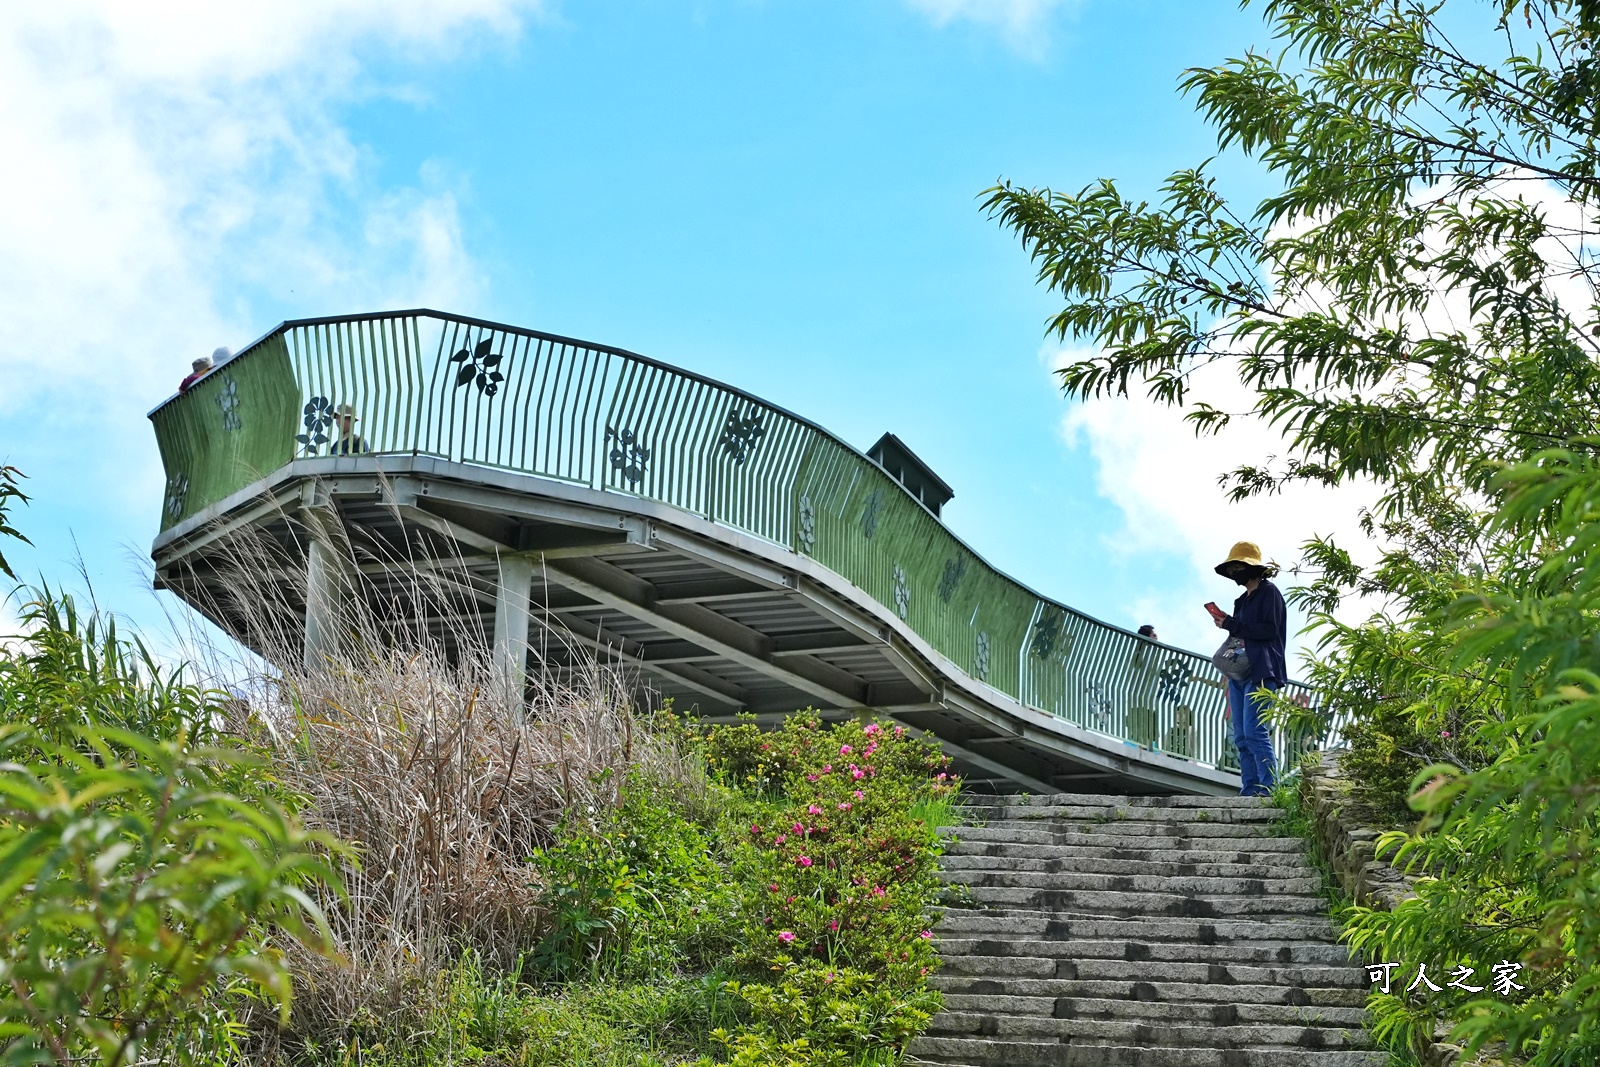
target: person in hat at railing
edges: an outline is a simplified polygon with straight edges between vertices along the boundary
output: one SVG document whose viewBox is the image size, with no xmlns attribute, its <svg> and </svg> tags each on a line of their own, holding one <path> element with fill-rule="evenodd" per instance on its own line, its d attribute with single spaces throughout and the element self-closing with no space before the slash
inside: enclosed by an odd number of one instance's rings
<svg viewBox="0 0 1600 1067">
<path fill-rule="evenodd" d="M 344 403 L 337 408 L 334 414 L 334 420 L 340 431 L 340 437 L 329 449 L 330 455 L 349 455 L 370 453 L 369 445 L 354 431 L 354 423 L 360 420 L 352 404 Z"/>
<path fill-rule="evenodd" d="M 1283 595 L 1269 579 L 1279 571 L 1276 564 L 1263 561 L 1258 545 L 1243 541 L 1235 544 L 1227 559 L 1214 570 L 1245 588 L 1235 601 L 1233 613 L 1215 618 L 1216 625 L 1244 642 L 1250 673 L 1245 679 L 1228 679 L 1228 700 L 1241 771 L 1241 796 L 1267 796 L 1276 777 L 1272 738 L 1262 713 L 1270 691 L 1277 691 L 1287 680 L 1286 658 L 1287 614 Z"/>
<path fill-rule="evenodd" d="M 225 361 L 232 356 L 231 350 L 226 347 L 217 347 L 211 356 L 201 356 L 192 361 L 192 373 L 187 376 L 180 382 L 179 393 L 185 393 L 198 381 L 211 371 L 215 365 Z"/>
</svg>

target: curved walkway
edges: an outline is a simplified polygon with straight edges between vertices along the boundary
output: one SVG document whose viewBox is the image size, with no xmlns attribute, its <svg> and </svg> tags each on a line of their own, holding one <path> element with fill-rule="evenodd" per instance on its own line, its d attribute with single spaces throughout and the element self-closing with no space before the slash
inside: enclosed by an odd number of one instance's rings
<svg viewBox="0 0 1600 1067">
<path fill-rule="evenodd" d="M 633 669 L 645 697 L 714 716 L 775 715 L 807 704 L 835 714 L 875 708 L 937 735 L 971 781 L 998 789 L 1227 793 L 1238 789 L 1220 679 L 1206 657 L 1148 641 L 1034 592 L 993 568 L 942 523 L 937 511 L 950 490 L 888 434 L 869 458 L 815 424 L 723 384 L 617 349 L 437 312 L 410 311 L 284 323 L 151 414 L 167 473 L 161 532 L 153 548 L 159 582 L 229 626 L 208 585 L 206 560 L 239 528 L 263 529 L 303 560 L 313 584 L 330 516 L 349 542 L 405 546 L 406 566 L 418 566 L 417 547 L 461 562 L 482 624 L 514 669 L 560 670 L 582 652 L 600 650 Z M 376 589 L 396 577 L 370 552 L 360 572 Z M 340 413 L 357 414 L 359 441 L 346 441 Z M 309 643 L 319 639 L 314 610 L 304 620 Z M 1318 740 L 1279 738 L 1281 752 Z"/>
</svg>

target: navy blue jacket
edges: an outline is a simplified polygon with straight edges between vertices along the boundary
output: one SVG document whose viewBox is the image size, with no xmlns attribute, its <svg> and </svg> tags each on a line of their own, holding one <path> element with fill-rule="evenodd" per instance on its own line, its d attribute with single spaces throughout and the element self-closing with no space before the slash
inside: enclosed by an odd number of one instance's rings
<svg viewBox="0 0 1600 1067">
<path fill-rule="evenodd" d="M 1286 682 L 1288 678 L 1286 663 L 1286 606 L 1282 594 L 1270 580 L 1264 578 L 1253 593 L 1246 591 L 1235 602 L 1233 613 L 1225 621 L 1225 629 L 1232 635 L 1243 639 L 1251 666 L 1251 684 L 1267 681 Z"/>
</svg>

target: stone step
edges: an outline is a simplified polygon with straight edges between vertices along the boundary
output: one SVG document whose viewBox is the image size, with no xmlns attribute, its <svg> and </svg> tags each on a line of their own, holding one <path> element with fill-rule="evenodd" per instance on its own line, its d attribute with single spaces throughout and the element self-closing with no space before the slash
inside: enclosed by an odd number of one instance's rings
<svg viewBox="0 0 1600 1067">
<path fill-rule="evenodd" d="M 1312 1007 L 1284 1004 L 1152 1002 L 1122 999 L 1112 999 L 949 993 L 943 995 L 945 1010 L 956 1013 L 999 1014 L 1053 1018 L 1120 1019 L 1179 1025 L 1205 1024 L 1215 1026 L 1242 1024 L 1267 1024 L 1306 1027 L 1360 1027 L 1364 1018 L 1365 1007 Z"/>
<path fill-rule="evenodd" d="M 1313 1049 L 1371 1049 L 1371 1037 L 1359 1027 L 1307 1026 L 1266 1023 L 1238 1023 L 1230 1025 L 1189 1025 L 1121 1019 L 1064 1018 L 991 1012 L 945 1012 L 936 1018 L 927 1032 L 930 1036 L 973 1036 L 1030 1039 L 1052 1038 L 1077 1044 L 1103 1044 L 1150 1047 L 1190 1047 L 1234 1049 L 1268 1046 L 1282 1046 Z"/>
<path fill-rule="evenodd" d="M 1150 980 L 1078 979 L 1021 977 L 988 977 L 955 974 L 942 970 L 929 977 L 934 988 L 951 993 L 1039 997 L 1078 997 L 1188 1003 L 1284 1004 L 1305 1007 L 1361 1007 L 1365 1002 L 1368 986 L 1312 986 L 1236 984 Z"/>
<path fill-rule="evenodd" d="M 1135 823 L 1148 822 L 1173 823 L 1208 822 L 1274 824 L 1282 821 L 1284 813 L 1273 807 L 1235 807 L 1215 806 L 1178 808 L 1137 806 L 1123 804 L 1060 803 L 1033 805 L 1012 805 L 968 804 L 959 813 L 971 822 L 1003 820 L 1023 822 L 1042 819 L 1061 819 Z"/>
<path fill-rule="evenodd" d="M 1168 861 L 1088 858 L 1072 855 L 1069 851 L 1056 858 L 1042 859 L 1003 855 L 945 854 L 939 865 L 946 871 L 994 871 L 1054 874 L 1068 873 L 1165 878 L 1194 877 L 1232 879 L 1277 879 L 1314 878 L 1320 883 L 1320 875 L 1308 866 L 1279 866 L 1251 863 L 1183 863 Z"/>
<path fill-rule="evenodd" d="M 1293 842 L 1300 850 L 1306 846 L 1303 840 L 1285 835 L 1279 824 L 1267 822 L 1172 821 L 1105 821 L 1069 818 L 1042 818 L 1034 820 L 990 820 L 980 823 L 963 824 L 949 832 L 958 837 L 970 836 L 972 830 L 980 829 L 1012 839 L 1025 832 L 1042 830 L 1054 833 L 1096 834 L 1105 837 L 1124 837 L 1148 842 L 1150 838 L 1236 839 L 1251 841 L 1266 839 Z"/>
<path fill-rule="evenodd" d="M 939 835 L 948 843 L 975 842 L 1014 845 L 1051 845 L 1075 848 L 1112 848 L 1138 851 L 1165 850 L 1192 850 L 1216 852 L 1281 852 L 1302 856 L 1307 854 L 1307 843 L 1301 838 L 1251 834 L 1231 836 L 1209 832 L 1190 836 L 1184 827 L 1177 827 L 1170 833 L 1154 823 L 1133 834 L 1127 827 L 1092 824 L 1052 828 L 1053 823 L 1022 826 L 989 826 L 967 825 L 940 828 Z M 1202 831 L 1224 830 L 1232 832 L 1234 828 L 1201 826 Z"/>
<path fill-rule="evenodd" d="M 1023 936 L 1012 939 L 982 938 L 955 938 L 939 936 L 938 953 L 947 959 L 968 956 L 1011 956 L 1057 959 L 1113 959 L 1135 961 L 1341 966 L 1359 965 L 1346 946 L 1321 942 L 1261 941 L 1236 940 L 1218 944 L 1117 939 L 1071 940 Z"/>
<path fill-rule="evenodd" d="M 971 1067 L 1163 1067 L 1386 1067 L 1390 1059 L 1387 1051 L 1315 1050 L 1279 1046 L 1251 1049 L 1159 1048 L 1095 1045 L 1071 1045 L 1054 1042 L 996 1041 L 978 1038 L 924 1037 L 916 1039 L 908 1049 L 908 1063 L 933 1063 Z"/>
<path fill-rule="evenodd" d="M 1277 915 L 1320 915 L 1326 913 L 1326 905 L 1321 899 L 1298 895 L 1286 896 L 1219 895 L 1193 896 L 1171 893 L 1093 890 L 1040 889 L 977 884 L 968 886 L 968 891 L 974 900 L 986 906 L 1024 909 L 1058 913 L 1113 916 L 1142 915 L 1188 918 L 1220 918 Z"/>
<path fill-rule="evenodd" d="M 1068 861 L 1072 863 L 1214 865 L 1260 866 L 1309 872 L 1316 871 L 1308 855 L 1287 851 L 1227 851 L 1207 848 L 1193 849 L 1110 848 L 1098 846 L 1079 846 L 1037 843 L 1018 843 L 957 839 L 944 844 L 944 856 L 946 860 L 958 857 L 967 860 L 983 858 L 1012 861 L 1019 864 Z"/>
<path fill-rule="evenodd" d="M 1315 965 L 1261 966 L 1243 963 L 1161 961 L 1091 958 L 1076 959 L 1033 956 L 967 954 L 950 956 L 942 961 L 941 974 L 973 977 L 1129 981 L 1147 981 L 1158 976 L 1161 981 L 1181 984 L 1289 986 L 1308 988 L 1369 988 L 1370 982 L 1364 967 Z"/>
<path fill-rule="evenodd" d="M 908 1049 L 909 1063 L 998 1067 L 1386 1067 L 1389 1054 L 1374 1049 L 1362 1025 L 1368 973 L 1337 940 L 1322 894 L 1323 882 L 1302 838 L 1285 833 L 1279 810 L 1260 798 L 1145 798 L 1060 794 L 1040 797 L 989 797 L 971 800 L 963 810 L 970 823 L 945 830 L 942 876 L 976 906 L 943 908 L 935 922 L 943 968 L 929 980 L 944 996 L 945 1010 Z"/>
<path fill-rule="evenodd" d="M 1234 940 L 1262 941 L 1281 940 L 1334 943 L 1337 938 L 1332 923 L 1325 915 L 1288 917 L 1265 921 L 1249 919 L 1128 918 L 1108 917 L 1062 918 L 1043 911 L 1027 910 L 946 908 L 939 912 L 937 928 L 941 936 L 966 935 L 975 936 L 1036 937 L 1040 939 L 1112 939 L 1151 942 L 1185 942 L 1204 946 L 1225 944 Z"/>
<path fill-rule="evenodd" d="M 1270 799 L 1257 797 L 1176 795 L 1172 796 L 1132 796 L 1065 792 L 1039 795 L 1013 794 L 971 797 L 971 803 L 989 806 L 1005 806 L 1022 808 L 1063 804 L 1157 808 L 1165 810 L 1188 808 L 1250 808 L 1276 810 Z"/>
<path fill-rule="evenodd" d="M 945 868 L 944 875 L 946 882 L 978 887 L 1108 891 L 1123 893 L 1173 893 L 1204 896 L 1318 895 L 1324 884 L 1320 875 L 1285 878 L 1263 878 L 1213 877 L 1172 873 L 1134 875 L 1079 872 L 1075 870 L 1050 872 L 991 867 L 980 868 Z"/>
</svg>

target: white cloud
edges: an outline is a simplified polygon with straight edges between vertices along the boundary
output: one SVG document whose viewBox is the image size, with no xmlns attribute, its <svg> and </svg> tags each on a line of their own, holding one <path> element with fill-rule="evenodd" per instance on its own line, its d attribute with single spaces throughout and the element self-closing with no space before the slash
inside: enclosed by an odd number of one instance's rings
<svg viewBox="0 0 1600 1067">
<path fill-rule="evenodd" d="M 936 26 L 944 26 L 957 21 L 971 22 L 999 30 L 1015 47 L 1028 52 L 1038 52 L 1048 38 L 1045 33 L 1048 16 L 1058 8 L 1075 9 L 1079 0 L 905 0 L 912 9 L 930 18 Z"/>
<path fill-rule="evenodd" d="M 339 125 L 338 105 L 375 90 L 362 70 L 370 58 L 445 59 L 476 43 L 517 33 L 522 20 L 539 14 L 538 0 L 298 0 L 269 4 L 220 4 L 202 0 L 56 0 L 50 4 L 12 5 L 0 21 L 0 140 L 8 154 L 0 179 L 0 423 L 68 436 L 87 432 L 110 455 L 149 451 L 143 412 L 170 392 L 194 354 L 250 340 L 265 324 L 251 305 L 262 298 L 304 306 L 307 314 L 426 302 L 468 308 L 482 297 L 483 282 L 463 245 L 453 188 L 422 174 L 410 187 L 376 187 L 370 155 Z M 159 472 L 151 464 L 103 488 L 146 510 L 158 496 Z"/>
<path fill-rule="evenodd" d="M 1358 511 L 1376 498 L 1374 486 L 1355 483 L 1334 489 L 1308 485 L 1291 486 L 1278 495 L 1230 503 L 1217 477 L 1245 462 L 1266 466 L 1270 456 L 1283 456 L 1287 450 L 1279 432 L 1255 418 L 1237 418 L 1219 435 L 1197 438 L 1181 411 L 1142 397 L 1100 398 L 1074 404 L 1061 423 L 1062 436 L 1071 447 L 1086 446 L 1096 465 L 1097 489 L 1119 510 L 1123 524 L 1104 540 L 1108 551 L 1124 558 L 1164 557 L 1182 562 L 1187 578 L 1179 585 L 1147 593 L 1132 605 L 1139 622 L 1152 622 L 1164 642 L 1208 652 L 1221 640 L 1200 605 L 1211 599 L 1228 609 L 1237 590 L 1212 571 L 1236 541 L 1251 540 L 1287 570 L 1299 560 L 1301 546 L 1315 535 L 1331 535 L 1361 558 L 1367 542 L 1358 525 Z M 1196 397 L 1229 411 L 1245 412 L 1253 405 L 1253 398 L 1237 380 L 1230 364 L 1214 364 L 1197 372 L 1193 382 Z M 1046 351 L 1057 366 L 1084 355 L 1078 350 Z M 1372 605 L 1350 605 L 1350 615 L 1368 615 Z M 1286 573 L 1279 586 L 1294 585 L 1295 577 Z M 1291 660 L 1297 643 L 1291 634 Z"/>
</svg>

